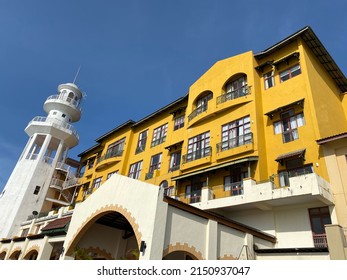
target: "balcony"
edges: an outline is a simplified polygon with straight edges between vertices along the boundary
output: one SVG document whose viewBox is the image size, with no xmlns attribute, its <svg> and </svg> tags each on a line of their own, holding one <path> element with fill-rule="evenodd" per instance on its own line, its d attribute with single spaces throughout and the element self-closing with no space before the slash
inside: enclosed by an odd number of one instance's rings
<svg viewBox="0 0 347 280">
<path fill-rule="evenodd" d="M 229 92 L 221 95 L 216 98 L 216 108 L 219 112 L 220 111 L 230 108 L 234 106 L 240 105 L 244 103 L 247 103 L 251 101 L 251 98 L 248 96 L 251 95 L 251 86 L 246 85 L 234 91 Z"/>
<path fill-rule="evenodd" d="M 289 178 L 290 186 L 281 187 L 275 182 L 271 180 L 258 183 L 251 179 L 244 179 L 242 183 L 230 188 L 230 191 L 222 185 L 202 189 L 201 200 L 198 207 L 205 210 L 214 209 L 231 208 L 235 210 L 240 209 L 248 209 L 257 208 L 263 210 L 270 210 L 274 207 L 287 205 L 291 205 L 299 203 L 310 203 L 318 201 L 326 205 L 334 205 L 332 190 L 330 184 L 315 173 L 312 173 Z"/>
<path fill-rule="evenodd" d="M 207 103 L 195 109 L 188 117 L 188 122 L 189 122 L 196 117 L 202 113 L 206 111 L 207 111 L 208 107 Z"/>
<path fill-rule="evenodd" d="M 72 147 L 76 145 L 79 141 L 79 136 L 74 126 L 67 122 L 52 118 L 43 117 L 37 116 L 31 120 L 25 129 L 25 132 L 30 136 L 36 133 L 52 134 L 54 136 L 60 139 L 65 139 L 66 144 Z"/>
<path fill-rule="evenodd" d="M 236 90 L 228 92 L 222 95 L 217 97 L 217 101 L 216 99 L 217 104 L 221 104 L 225 102 L 239 98 L 250 94 L 251 92 L 251 86 L 246 85 L 242 87 L 241 87 Z"/>
<path fill-rule="evenodd" d="M 225 158 L 240 154 L 240 153 L 249 152 L 254 150 L 253 139 L 253 132 L 252 134 L 251 132 L 246 134 L 237 136 L 226 141 L 221 142 L 216 145 L 217 152 L 216 157 L 217 160 L 225 159 Z"/>
<path fill-rule="evenodd" d="M 314 234 L 313 232 L 313 239 L 314 247 L 317 248 L 327 248 L 328 246 L 327 237 L 325 233 L 321 234 Z"/>
<path fill-rule="evenodd" d="M 183 155 L 182 158 L 181 170 L 183 169 L 187 169 L 200 165 L 211 163 L 212 148 L 210 147 L 205 147 L 207 148 L 200 149 L 190 153 Z"/>
<path fill-rule="evenodd" d="M 64 112 L 65 112 L 70 116 L 71 116 L 73 122 L 80 120 L 81 112 L 80 100 L 76 100 L 67 96 L 65 96 L 60 94 L 58 95 L 52 95 L 47 98 L 44 104 L 44 109 L 47 113 L 52 110 L 58 110 Z"/>
<path fill-rule="evenodd" d="M 102 169 L 107 168 L 107 167 L 116 163 L 120 161 L 123 153 L 123 150 L 116 150 L 110 153 L 107 153 L 104 155 L 96 159 L 96 171 L 100 171 Z"/>
</svg>

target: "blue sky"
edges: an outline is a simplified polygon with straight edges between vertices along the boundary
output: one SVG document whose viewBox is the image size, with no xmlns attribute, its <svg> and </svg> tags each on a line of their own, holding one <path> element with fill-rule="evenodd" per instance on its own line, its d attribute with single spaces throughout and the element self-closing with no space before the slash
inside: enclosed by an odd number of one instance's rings
<svg viewBox="0 0 347 280">
<path fill-rule="evenodd" d="M 57 86 L 61 83 L 72 82 L 79 67 L 81 69 L 76 83 L 85 94 L 82 119 L 75 124 L 80 136 L 80 144 L 69 152 L 70 157 L 76 158 L 79 153 L 95 144 L 95 139 L 129 119 L 138 120 L 188 93 L 189 86 L 218 60 L 251 50 L 260 52 L 309 24 L 344 73 L 347 74 L 346 35 L 347 20 L 345 15 L 347 0 L 322 1 L 294 0 L 288 2 L 245 0 L 241 1 L 223 0 L 176 0 L 172 1 L 156 0 L 49 0 L 0 0 L 0 108 L 2 115 L 2 124 L 0 130 L 0 192 L 6 183 L 28 139 L 23 129 L 34 116 L 45 116 L 42 106 L 48 95 L 56 94 Z"/>
</svg>

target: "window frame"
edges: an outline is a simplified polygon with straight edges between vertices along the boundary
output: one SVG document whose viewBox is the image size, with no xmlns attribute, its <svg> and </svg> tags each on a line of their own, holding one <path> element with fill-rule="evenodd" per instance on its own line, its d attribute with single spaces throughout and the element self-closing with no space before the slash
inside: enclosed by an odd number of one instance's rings
<svg viewBox="0 0 347 280">
<path fill-rule="evenodd" d="M 102 176 L 98 177 L 93 180 L 92 186 L 92 189 L 96 188 L 94 189 L 96 189 L 100 187 L 102 180 Z"/>
<path fill-rule="evenodd" d="M 169 171 L 170 172 L 177 170 L 180 168 L 182 152 L 180 151 L 182 150 L 178 151 L 177 151 L 170 154 Z"/>
<path fill-rule="evenodd" d="M 264 83 L 264 89 L 266 90 L 270 88 L 275 86 L 275 81 L 274 70 L 272 70 L 268 72 L 263 75 Z"/>
<path fill-rule="evenodd" d="M 235 78 L 229 81 L 225 84 L 225 98 L 226 100 L 230 100 L 238 98 L 244 96 L 248 94 L 248 85 L 247 76 L 245 73 L 237 78 Z"/>
<path fill-rule="evenodd" d="M 121 156 L 124 150 L 125 141 L 126 137 L 123 137 L 123 138 L 116 141 L 110 144 L 107 149 L 105 156 L 105 158 L 108 158 L 116 156 Z"/>
<path fill-rule="evenodd" d="M 174 120 L 174 131 L 178 130 L 179 129 L 184 127 L 185 121 L 185 115 L 183 115 L 176 117 Z"/>
<path fill-rule="evenodd" d="M 142 166 L 143 161 L 141 161 L 143 160 L 136 162 L 130 165 L 129 169 L 128 176 L 129 177 L 133 179 L 137 179 L 139 178 L 141 174 Z"/>
<path fill-rule="evenodd" d="M 280 83 L 282 83 L 295 77 L 301 74 L 302 73 L 301 68 L 300 62 L 284 70 L 279 72 L 279 77 Z M 286 78 L 284 80 L 284 77 L 288 77 Z"/>
<path fill-rule="evenodd" d="M 283 143 L 286 143 L 294 141 L 298 139 L 299 139 L 298 128 L 303 126 L 306 124 L 304 115 L 303 111 L 299 113 L 295 113 L 295 109 L 290 109 L 280 114 L 280 120 L 273 123 L 274 129 L 274 133 L 275 135 L 280 134 L 282 134 L 282 139 Z"/>
<path fill-rule="evenodd" d="M 158 153 L 158 154 L 152 156 L 151 158 L 149 170 L 149 173 L 154 173 L 155 170 L 159 170 L 161 166 L 162 157 L 162 153 Z"/>
<path fill-rule="evenodd" d="M 154 129 L 152 138 L 151 147 L 157 146 L 158 145 L 166 141 L 167 132 L 168 128 L 168 123 L 166 123 Z"/>
<path fill-rule="evenodd" d="M 220 150 L 223 151 L 246 144 L 252 142 L 251 127 L 250 115 L 248 115 L 243 117 L 225 124 L 221 128 L 221 139 Z"/>
<path fill-rule="evenodd" d="M 148 130 L 149 129 L 145 130 L 140 133 L 139 134 L 137 145 L 136 149 L 135 154 L 137 154 L 144 151 L 145 149 L 146 144 L 147 142 L 148 134 Z"/>
<path fill-rule="evenodd" d="M 186 162 L 188 162 L 205 157 L 210 155 L 210 130 L 195 136 L 188 139 L 187 153 L 186 158 Z"/>
</svg>

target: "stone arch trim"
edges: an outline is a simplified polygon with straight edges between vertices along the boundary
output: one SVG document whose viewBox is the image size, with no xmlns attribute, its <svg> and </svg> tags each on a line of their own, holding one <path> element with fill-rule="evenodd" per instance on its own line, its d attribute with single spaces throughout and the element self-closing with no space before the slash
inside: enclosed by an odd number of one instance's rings
<svg viewBox="0 0 347 280">
<path fill-rule="evenodd" d="M 8 251 L 6 247 L 5 250 L 4 248 L 1 252 L 0 250 L 0 257 L 3 256 L 5 260 L 7 252 Z M 2 259 L 0 258 L 0 260 L 4 260 Z"/>
<path fill-rule="evenodd" d="M 142 234 L 139 230 L 139 226 L 136 221 L 136 220 L 127 209 L 120 205 L 116 204 L 117 205 L 107 205 L 98 209 L 94 212 L 82 223 L 73 236 L 69 242 L 68 247 L 67 245 L 66 255 L 72 255 L 74 247 L 75 247 L 80 239 L 83 235 L 96 220 L 103 215 L 109 212 L 117 212 L 123 215 L 127 220 L 133 228 L 138 245 L 141 243 Z"/>
<path fill-rule="evenodd" d="M 12 257 L 14 253 L 19 252 L 17 251 L 21 252 L 22 248 L 23 247 L 18 246 L 14 248 L 9 255 L 9 259 L 10 258 Z"/>
<path fill-rule="evenodd" d="M 40 251 L 40 247 L 38 245 L 35 245 L 31 246 L 28 250 L 27 249 L 25 254 L 23 258 L 24 259 L 25 259 L 34 251 L 36 251 L 38 254 Z"/>
<path fill-rule="evenodd" d="M 176 244 L 169 244 L 167 248 L 163 251 L 163 257 L 164 257 L 173 252 L 178 251 L 183 251 L 188 253 L 198 260 L 204 260 L 202 253 L 195 248 L 194 246 L 190 246 L 186 243 L 181 244 L 183 243 L 176 242 Z"/>
<path fill-rule="evenodd" d="M 219 257 L 218 260 L 238 260 L 238 258 L 233 256 L 234 255 L 230 255 L 226 254 L 224 255 Z"/>
</svg>

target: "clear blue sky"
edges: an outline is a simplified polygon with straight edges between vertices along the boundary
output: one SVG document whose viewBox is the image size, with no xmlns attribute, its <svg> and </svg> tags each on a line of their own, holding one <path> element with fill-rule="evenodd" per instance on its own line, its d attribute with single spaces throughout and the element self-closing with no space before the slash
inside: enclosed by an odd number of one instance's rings
<svg viewBox="0 0 347 280">
<path fill-rule="evenodd" d="M 229 0 L 175 0 L 171 1 L 157 0 L 29 0 L 0 0 L 0 106 L 2 123 L 0 133 L 0 192 L 6 183 L 28 139 L 23 129 L 34 116 L 45 116 L 42 106 L 48 95 L 56 94 L 57 84 L 72 82 L 79 66 L 81 70 L 76 83 L 85 94 L 82 119 L 75 126 L 80 134 L 80 144 L 70 151 L 70 157 L 76 158 L 79 153 L 95 144 L 95 139 L 129 119 L 139 120 L 187 93 L 190 85 L 218 60 L 251 50 L 255 52 L 261 51 L 308 25 L 312 27 L 315 32 L 343 72 L 347 73 L 346 35 L 347 21 L 346 15 L 347 1 L 343 0 L 258 1 L 254 0 L 233 1 Z"/>
</svg>

